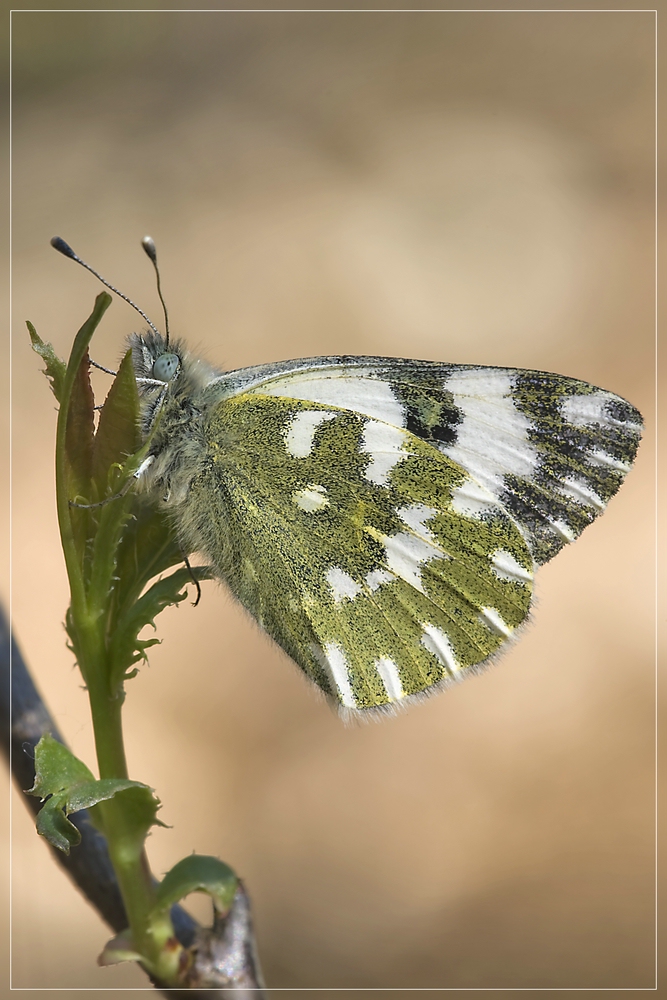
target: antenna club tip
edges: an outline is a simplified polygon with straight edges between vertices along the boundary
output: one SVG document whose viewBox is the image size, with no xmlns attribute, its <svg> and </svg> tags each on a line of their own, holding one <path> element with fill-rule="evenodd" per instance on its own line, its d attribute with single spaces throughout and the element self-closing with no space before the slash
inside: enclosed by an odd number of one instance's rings
<svg viewBox="0 0 667 1000">
<path fill-rule="evenodd" d="M 50 241 L 50 245 L 60 253 L 72 259 L 76 259 L 76 256 L 70 245 L 59 236 L 55 236 Z"/>
<path fill-rule="evenodd" d="M 157 258 L 157 254 L 155 244 L 152 238 L 147 235 L 142 239 L 141 244 L 144 250 L 151 260 L 156 264 Z"/>
</svg>

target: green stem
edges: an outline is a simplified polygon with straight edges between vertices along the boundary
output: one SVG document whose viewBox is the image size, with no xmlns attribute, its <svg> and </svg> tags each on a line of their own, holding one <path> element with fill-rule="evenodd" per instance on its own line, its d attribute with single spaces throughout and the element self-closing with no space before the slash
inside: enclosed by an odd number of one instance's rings
<svg viewBox="0 0 667 1000">
<path fill-rule="evenodd" d="M 126 760 L 122 729 L 122 697 L 112 696 L 102 678 L 107 678 L 107 669 L 100 670 L 99 659 L 89 672 L 90 679 L 88 687 L 100 778 L 129 778 Z M 103 652 L 104 660 L 107 656 Z"/>
<path fill-rule="evenodd" d="M 156 892 L 144 847 L 138 845 L 133 820 L 128 816 L 122 795 L 98 804 L 111 859 L 124 902 L 134 946 L 145 959 L 145 967 L 162 982 L 176 982 L 181 948 L 175 944 L 174 930 L 168 915 L 155 915 Z M 86 671 L 100 778 L 127 778 L 128 774 L 122 730 L 122 696 L 110 693 L 106 679 L 108 673 L 104 643 L 99 637 L 89 634 L 86 646 L 90 657 Z"/>
</svg>

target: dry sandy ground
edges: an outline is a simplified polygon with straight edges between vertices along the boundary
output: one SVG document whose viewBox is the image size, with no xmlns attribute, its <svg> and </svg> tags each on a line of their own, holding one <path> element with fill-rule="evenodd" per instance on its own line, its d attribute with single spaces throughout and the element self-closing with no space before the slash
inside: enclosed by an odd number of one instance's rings
<svg viewBox="0 0 667 1000">
<path fill-rule="evenodd" d="M 152 315 L 159 315 L 149 266 L 138 245 L 146 231 L 157 240 L 173 327 L 218 365 L 230 368 L 281 358 L 340 353 L 395 355 L 551 370 L 582 378 L 624 395 L 643 410 L 649 423 L 636 468 L 603 517 L 541 573 L 532 628 L 492 671 L 389 721 L 346 728 L 220 586 L 207 585 L 201 607 L 171 610 L 158 622 L 163 644 L 129 687 L 126 716 L 131 775 L 156 787 L 169 828 L 150 837 L 150 857 L 158 874 L 191 850 L 220 855 L 245 878 L 252 894 L 264 972 L 273 987 L 642 988 L 653 978 L 653 103 L 653 16 L 648 13 L 145 13 L 15 14 L 13 411 L 14 421 L 13 610 L 18 639 L 73 749 L 92 765 L 94 758 L 86 702 L 61 626 L 68 597 L 55 520 L 52 466 L 55 407 L 25 333 L 26 318 L 64 354 L 99 290 L 93 278 L 49 250 L 48 239 L 57 232 Z M 146 985 L 138 969 L 94 966 L 108 931 L 53 864 L 15 793 L 13 829 L 13 983 L 24 988 L 115 988 Z M 113 366 L 138 318 L 116 300 L 95 340 L 94 357 Z"/>
</svg>

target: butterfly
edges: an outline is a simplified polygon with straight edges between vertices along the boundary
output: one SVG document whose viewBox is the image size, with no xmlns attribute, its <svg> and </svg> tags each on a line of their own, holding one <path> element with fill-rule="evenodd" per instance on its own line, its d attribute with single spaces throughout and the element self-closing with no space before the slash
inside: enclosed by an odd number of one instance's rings
<svg viewBox="0 0 667 1000">
<path fill-rule="evenodd" d="M 634 462 L 642 428 L 641 414 L 623 398 L 573 378 L 537 371 L 376 357 L 317 357 L 220 372 L 155 329 L 129 338 L 140 397 L 144 436 L 152 443 L 139 477 L 140 485 L 172 517 L 185 552 L 202 552 L 242 605 L 344 715 L 390 711 L 481 670 L 511 643 L 530 614 L 534 571 L 572 541 L 602 512 Z"/>
</svg>

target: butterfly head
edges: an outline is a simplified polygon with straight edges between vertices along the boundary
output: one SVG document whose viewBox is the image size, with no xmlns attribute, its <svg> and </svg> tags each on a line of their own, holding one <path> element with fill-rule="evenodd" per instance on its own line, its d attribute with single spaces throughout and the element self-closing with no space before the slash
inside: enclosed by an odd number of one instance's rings
<svg viewBox="0 0 667 1000">
<path fill-rule="evenodd" d="M 132 358 L 137 379 L 161 382 L 167 384 L 172 383 L 178 376 L 182 369 L 183 361 L 183 352 L 179 350 L 179 343 L 168 344 L 161 334 L 151 331 L 141 334 L 133 334 L 129 337 L 128 344 L 132 351 Z"/>
<path fill-rule="evenodd" d="M 162 424 L 171 426 L 171 413 L 177 422 L 182 420 L 184 414 L 203 409 L 205 389 L 220 373 L 202 359 L 190 353 L 181 339 L 167 339 L 160 333 L 149 330 L 143 333 L 134 333 L 128 339 L 127 343 L 132 352 L 132 360 L 141 402 L 142 424 L 145 435 L 152 428 L 158 412 L 162 412 Z"/>
</svg>

